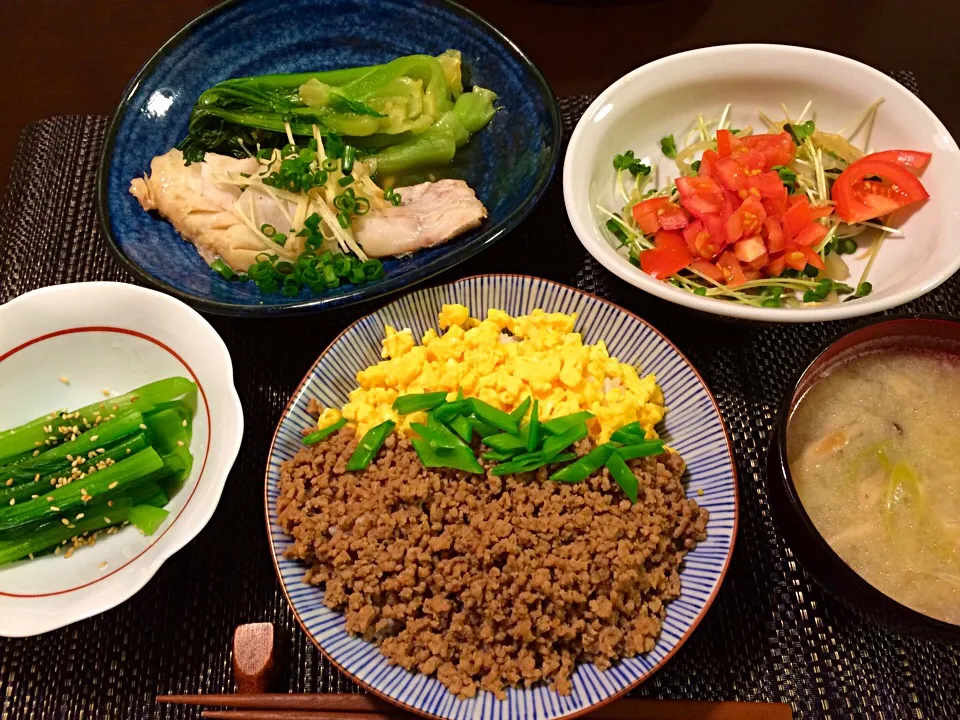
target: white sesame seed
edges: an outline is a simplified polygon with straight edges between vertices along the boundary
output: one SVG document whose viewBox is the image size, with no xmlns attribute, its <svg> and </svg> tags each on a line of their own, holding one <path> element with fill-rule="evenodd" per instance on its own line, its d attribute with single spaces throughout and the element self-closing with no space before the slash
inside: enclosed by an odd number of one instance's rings
<svg viewBox="0 0 960 720">
<path fill-rule="evenodd" d="M 102 569 L 107 567 L 107 561 L 101 561 L 103 562 L 99 563 L 98 568 Z"/>
<path fill-rule="evenodd" d="M 101 392 L 105 397 L 109 397 L 111 395 L 111 391 L 107 388 L 103 388 Z"/>
<path fill-rule="evenodd" d="M 119 482 L 115 481 L 108 485 L 108 489 L 113 489 L 119 484 L 117 483 Z"/>
<path fill-rule="evenodd" d="M 69 380 L 67 376 L 63 375 L 62 374 L 59 379 L 61 383 L 65 384 L 69 384 Z"/>
<path fill-rule="evenodd" d="M 97 448 L 97 452 L 98 454 L 102 454 L 105 453 L 105 449 L 103 448 Z"/>
<path fill-rule="evenodd" d="M 49 510 L 52 512 L 59 512 L 60 510 L 60 508 L 56 506 L 50 506 Z"/>
<path fill-rule="evenodd" d="M 108 500 L 107 504 L 109 508 L 110 507 L 113 507 L 113 502 L 112 500 Z"/>
<path fill-rule="evenodd" d="M 68 524 L 67 527 L 71 529 L 74 529 L 76 526 L 72 524 Z"/>
<path fill-rule="evenodd" d="M 81 488 L 80 491 L 81 495 L 86 495 L 87 493 L 86 489 L 85 488 Z"/>
<path fill-rule="evenodd" d="M 139 427 L 140 427 L 140 429 L 146 430 L 147 428 L 147 426 L 145 424 L 141 423 Z"/>
<path fill-rule="evenodd" d="M 188 423 L 186 419 L 183 419 L 181 425 L 182 423 L 182 427 L 187 427 Z"/>
<path fill-rule="evenodd" d="M 103 519 L 103 520 L 106 524 L 110 524 L 111 522 L 110 518 L 105 516 Z"/>
<path fill-rule="evenodd" d="M 40 453 L 39 449 L 33 451 L 33 457 L 37 457 Z"/>
<path fill-rule="evenodd" d="M 61 520 L 64 525 L 69 526 L 69 522 L 66 518 L 62 518 Z"/>
<path fill-rule="evenodd" d="M 6 486 L 10 486 L 12 485 L 14 481 L 13 478 L 9 478 L 5 483 Z"/>
<path fill-rule="evenodd" d="M 46 498 L 48 502 L 53 502 L 55 498 L 55 497 L 51 495 Z"/>
<path fill-rule="evenodd" d="M 55 550 L 55 554 L 58 555 L 60 554 L 60 546 L 57 546 Z"/>
<path fill-rule="evenodd" d="M 28 558 L 31 560 L 34 560 L 34 556 L 33 553 L 29 553 L 31 554 L 28 554 Z"/>
<path fill-rule="evenodd" d="M 97 435 L 92 435 L 90 439 L 91 442 L 95 442 L 100 437 Z"/>
<path fill-rule="evenodd" d="M 69 461 L 73 461 L 75 456 L 68 454 L 67 453 L 66 458 Z"/>
<path fill-rule="evenodd" d="M 178 440 L 177 442 L 178 446 L 182 447 L 184 446 L 184 442 L 182 440 Z"/>
<path fill-rule="evenodd" d="M 84 515 L 84 513 L 80 513 L 76 516 L 75 520 L 79 520 L 83 519 Z"/>
<path fill-rule="evenodd" d="M 34 478 L 34 482 L 38 481 L 39 480 L 41 476 L 40 473 L 37 473 Z"/>
<path fill-rule="evenodd" d="M 40 496 L 36 494 L 33 494 L 31 497 L 31 499 L 36 499 Z"/>
<path fill-rule="evenodd" d="M 11 506 L 15 505 L 15 498 L 11 498 L 9 502 L 10 507 Z"/>
<path fill-rule="evenodd" d="M 126 450 L 126 454 L 130 454 L 132 452 L 131 448 L 127 448 Z"/>
</svg>

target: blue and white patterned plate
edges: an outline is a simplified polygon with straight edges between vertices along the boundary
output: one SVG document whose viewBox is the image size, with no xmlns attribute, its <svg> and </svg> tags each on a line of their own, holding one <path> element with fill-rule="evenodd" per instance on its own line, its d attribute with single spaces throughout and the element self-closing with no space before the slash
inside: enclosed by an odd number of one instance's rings
<svg viewBox="0 0 960 720">
<path fill-rule="evenodd" d="M 556 165 L 560 135 L 559 111 L 550 88 L 536 67 L 508 38 L 471 11 L 446 0 L 228 0 L 193 21 L 168 41 L 137 75 L 127 89 L 109 129 L 98 174 L 97 215 L 108 245 L 121 264 L 139 279 L 204 311 L 230 315 L 269 315 L 317 310 L 350 304 L 405 289 L 475 255 L 510 231 L 532 210 L 546 188 Z M 383 280 L 363 286 L 346 285 L 317 294 L 304 290 L 299 297 L 262 296 L 254 283 L 230 283 L 209 270 L 192 245 L 182 241 L 169 222 L 143 211 L 128 191 L 131 179 L 145 174 L 153 157 L 165 153 L 185 136 L 192 107 L 202 92 L 223 79 L 263 74 L 333 69 L 383 63 L 400 56 L 423 53 L 437 55 L 448 49 L 460 49 L 472 83 L 498 92 L 498 115 L 458 153 L 450 173 L 468 182 L 488 210 L 488 219 L 478 228 L 448 242 L 401 259 L 386 259 Z"/>
<path fill-rule="evenodd" d="M 705 615 L 725 575 L 733 551 L 738 515 L 737 487 L 732 450 L 715 401 L 699 374 L 671 342 L 637 316 L 609 302 L 570 287 L 528 276 L 491 275 L 474 277 L 408 294 L 351 325 L 324 351 L 292 397 L 276 431 L 268 462 L 265 499 L 271 547 L 280 582 L 298 620 L 314 644 L 359 684 L 377 695 L 424 715 L 452 720 L 497 720 L 570 718 L 610 701 L 647 678 L 673 655 Z M 590 664 L 580 664 L 572 677 L 573 693 L 563 697 L 542 684 L 528 689 L 510 689 L 502 702 L 486 691 L 467 701 L 459 700 L 435 679 L 388 664 L 375 646 L 347 633 L 343 616 L 323 605 L 323 589 L 302 583 L 305 565 L 282 557 L 290 542 L 277 525 L 276 505 L 280 463 L 293 457 L 301 445 L 301 430 L 312 422 L 306 410 L 311 397 L 328 406 L 340 407 L 356 384 L 356 372 L 379 361 L 384 325 L 412 329 L 417 338 L 436 325 L 438 312 L 444 303 L 461 303 L 482 317 L 490 307 L 502 309 L 512 315 L 526 314 L 537 308 L 579 315 L 576 326 L 588 344 L 604 339 L 612 356 L 655 374 L 669 406 L 661 434 L 687 461 L 687 493 L 710 511 L 707 539 L 688 555 L 681 572 L 682 595 L 669 605 L 659 642 L 650 653 L 620 661 L 603 673 Z"/>
</svg>

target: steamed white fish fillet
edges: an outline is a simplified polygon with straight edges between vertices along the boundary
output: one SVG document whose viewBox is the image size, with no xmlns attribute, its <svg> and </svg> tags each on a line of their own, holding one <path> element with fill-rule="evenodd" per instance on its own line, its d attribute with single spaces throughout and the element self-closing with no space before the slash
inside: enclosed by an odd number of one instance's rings
<svg viewBox="0 0 960 720">
<path fill-rule="evenodd" d="M 236 178 L 242 173 L 254 175 L 263 169 L 255 158 L 238 159 L 207 152 L 204 161 L 185 166 L 181 151 L 173 149 L 152 159 L 149 175 L 132 180 L 129 190 L 139 201 L 144 210 L 156 210 L 169 221 L 183 238 L 193 243 L 207 264 L 219 257 L 237 272 L 245 272 L 260 253 L 267 252 L 292 261 L 303 249 L 301 240 L 289 229 L 302 227 L 302 216 L 297 224 L 297 203 L 275 197 L 269 188 L 256 184 L 246 187 L 223 180 L 229 176 Z M 446 179 L 397 189 L 402 198 L 401 206 L 371 209 L 368 214 L 354 218 L 352 230 L 354 239 L 368 256 L 376 258 L 406 254 L 442 243 L 480 224 L 488 213 L 470 187 L 463 181 Z M 254 229 L 267 223 L 289 237 L 284 247 L 273 243 Z"/>
<path fill-rule="evenodd" d="M 247 270 L 260 252 L 270 252 L 291 260 L 296 253 L 268 241 L 243 222 L 236 209 L 239 202 L 245 216 L 250 217 L 249 204 L 253 199 L 256 207 L 255 221 L 259 224 L 275 221 L 277 229 L 286 228 L 288 224 L 274 200 L 246 193 L 241 186 L 221 181 L 228 174 L 256 174 L 261 168 L 255 158 L 238 159 L 212 153 L 207 153 L 204 161 L 185 166 L 181 150 L 173 149 L 151 160 L 150 176 L 133 179 L 129 190 L 139 201 L 144 210 L 156 210 L 171 223 L 181 236 L 195 245 L 202 258 L 208 263 L 219 257 L 239 273 Z"/>
<path fill-rule="evenodd" d="M 487 215 L 486 209 L 469 186 L 462 180 L 445 179 L 396 189 L 403 199 L 400 206 L 372 210 L 354 221 L 354 236 L 366 254 L 377 258 L 411 253 L 419 249 L 437 245 L 479 225 Z"/>
</svg>

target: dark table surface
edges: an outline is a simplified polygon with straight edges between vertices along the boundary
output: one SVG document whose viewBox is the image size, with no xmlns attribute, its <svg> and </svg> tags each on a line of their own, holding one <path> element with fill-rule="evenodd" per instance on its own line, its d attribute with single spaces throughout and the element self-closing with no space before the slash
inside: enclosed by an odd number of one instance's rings
<svg viewBox="0 0 960 720">
<path fill-rule="evenodd" d="M 804 45 L 841 53 L 886 70 L 913 69 L 924 99 L 954 133 L 960 128 L 960 69 L 954 36 L 960 21 L 960 4 L 954 0 L 923 0 L 906 3 L 901 0 L 809 0 L 779 4 L 764 0 L 576 0 L 463 0 L 512 38 L 539 66 L 558 95 L 597 93 L 627 71 L 664 55 L 706 45 L 745 42 L 772 42 Z M 113 111 L 126 84 L 153 52 L 184 24 L 210 6 L 216 0 L 99 0 L 77 4 L 64 0 L 6 0 L 0 4 L 0 169 L 0 179 L 5 185 L 20 129 L 36 119 L 57 114 L 107 114 Z"/>
</svg>

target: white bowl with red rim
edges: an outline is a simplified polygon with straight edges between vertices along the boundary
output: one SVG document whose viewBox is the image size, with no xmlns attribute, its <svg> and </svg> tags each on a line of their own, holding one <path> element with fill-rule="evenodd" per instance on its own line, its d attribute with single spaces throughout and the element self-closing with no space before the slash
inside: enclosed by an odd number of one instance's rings
<svg viewBox="0 0 960 720">
<path fill-rule="evenodd" d="M 781 322 L 815 322 L 862 316 L 906 303 L 935 288 L 960 269 L 960 234 L 953 232 L 960 220 L 960 197 L 952 189 L 960 170 L 960 149 L 944 125 L 919 98 L 887 74 L 852 59 L 817 50 L 783 45 L 745 44 L 703 48 L 666 57 L 629 72 L 601 93 L 585 112 L 571 137 L 564 163 L 563 180 L 564 200 L 570 223 L 587 251 L 610 271 L 633 285 L 660 298 L 695 310 L 746 320 Z M 817 128 L 835 133 L 858 117 L 878 98 L 884 99 L 875 120 L 868 150 L 906 149 L 932 152 L 932 160 L 920 178 L 930 197 L 923 205 L 901 212 L 903 237 L 887 237 L 868 278 L 874 289 L 869 296 L 854 301 L 798 308 L 756 307 L 693 294 L 647 275 L 614 248 L 615 241 L 604 227 L 607 218 L 597 208 L 598 204 L 617 213 L 624 203 L 615 189 L 614 155 L 632 149 L 638 159 L 658 164 L 660 182 L 679 173 L 673 161 L 663 157 L 659 140 L 672 133 L 678 139 L 699 113 L 716 118 L 727 103 L 731 103 L 731 126 L 764 129 L 757 110 L 774 119 L 782 118 L 781 102 L 796 116 L 810 100 Z M 852 271 L 845 282 L 855 286 L 867 261 L 864 246 L 854 255 L 843 256 Z"/>
<path fill-rule="evenodd" d="M 156 380 L 176 375 L 192 379 L 199 388 L 190 449 L 195 459 L 191 474 L 166 507 L 170 514 L 154 534 L 147 538 L 130 525 L 111 536 L 101 535 L 94 546 L 82 547 L 69 558 L 53 554 L 0 567 L 0 636 L 19 637 L 44 633 L 110 609 L 128 599 L 146 584 L 166 559 L 193 539 L 211 518 L 239 449 L 243 430 L 242 408 L 233 382 L 232 364 L 226 346 L 211 325 L 187 305 L 165 294 L 122 283 L 96 282 L 54 286 L 30 292 L 0 307 L 0 387 L 4 390 L 0 409 L 0 428 L 10 428 L 56 409 L 79 407 L 105 398 L 105 390 L 117 395 Z"/>
</svg>

